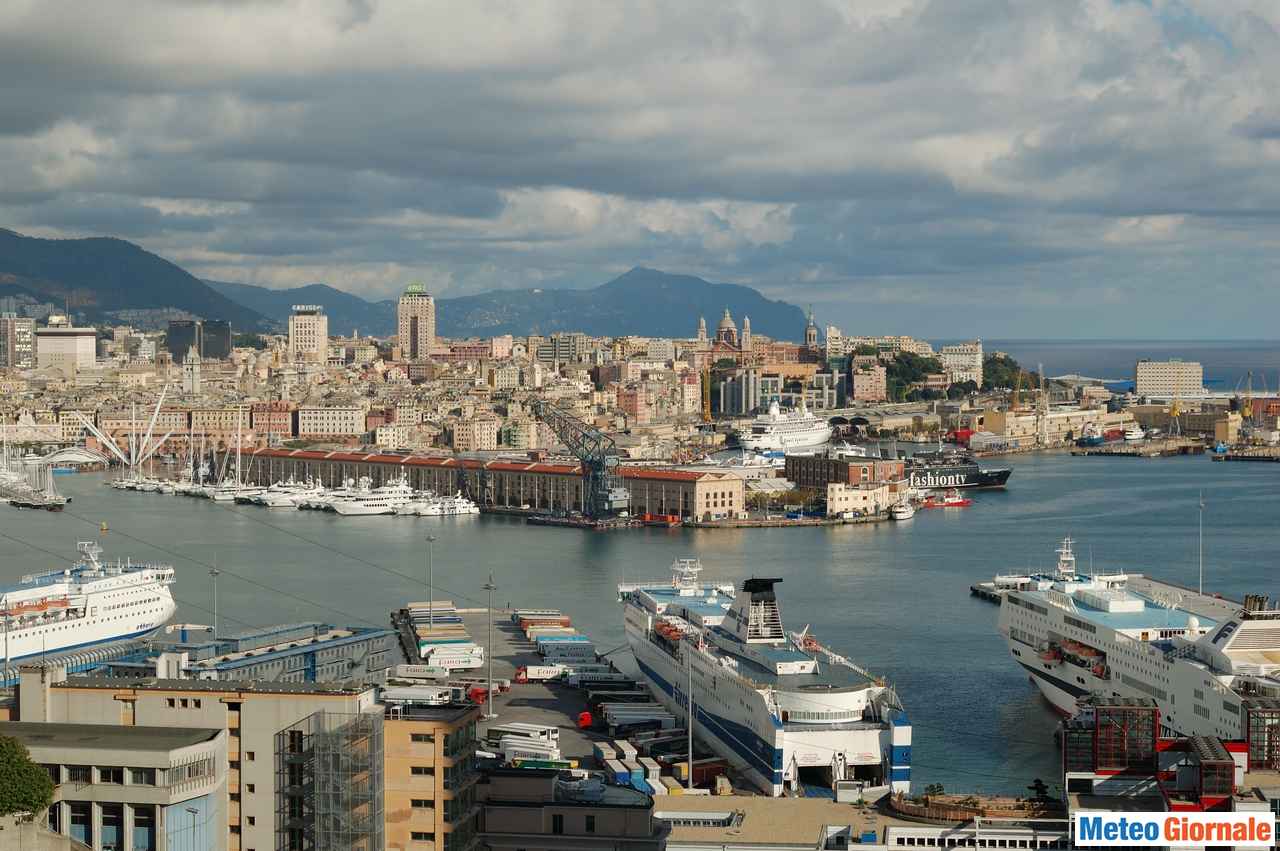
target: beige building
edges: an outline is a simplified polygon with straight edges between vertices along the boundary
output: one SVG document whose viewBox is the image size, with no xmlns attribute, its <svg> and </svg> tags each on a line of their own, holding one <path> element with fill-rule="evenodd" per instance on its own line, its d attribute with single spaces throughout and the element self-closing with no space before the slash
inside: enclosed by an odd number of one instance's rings
<svg viewBox="0 0 1280 851">
<path fill-rule="evenodd" d="M 870 483 L 847 484 L 835 482 L 826 485 L 827 517 L 837 517 L 850 513 L 856 515 L 876 515 L 888 510 L 890 506 L 902 498 L 901 491 L 905 490 L 905 483 Z"/>
<path fill-rule="evenodd" d="M 1138 396 L 1177 397 L 1198 397 L 1204 395 L 1203 369 L 1201 364 L 1197 362 L 1176 360 L 1164 361 L 1141 360 L 1137 362 L 1135 369 L 1135 392 Z"/>
<path fill-rule="evenodd" d="M 55 782 L 54 800 L 46 816 L 49 829 L 100 851 L 128 848 L 137 851 L 197 848 L 224 851 L 228 841 L 227 731 L 221 728 L 124 726 L 116 724 L 13 722 L 0 724 L 0 734 L 16 739 L 26 747 L 33 761 L 47 768 Z M 0 834 L 0 847 L 8 847 Z"/>
<path fill-rule="evenodd" d="M 498 435 L 501 422 L 497 416 L 486 414 L 479 414 L 473 417 L 457 422 L 454 428 L 453 448 L 459 452 L 473 451 L 496 450 L 498 446 Z"/>
<path fill-rule="evenodd" d="M 298 436 L 313 438 L 330 436 L 341 437 L 359 436 L 365 433 L 365 410 L 358 406 L 322 407 L 311 406 L 298 408 Z"/>
<path fill-rule="evenodd" d="M 73 327 L 67 317 L 55 315 L 49 317 L 49 325 L 35 330 L 36 365 L 39 369 L 58 368 L 64 375 L 71 376 L 80 370 L 93 369 L 96 364 L 96 329 Z"/>
<path fill-rule="evenodd" d="M 411 283 L 399 299 L 397 307 L 398 333 L 399 343 L 403 357 L 409 360 L 423 360 L 428 357 L 435 343 L 436 337 L 436 323 L 434 299 L 421 283 Z"/>
<path fill-rule="evenodd" d="M 477 830 L 476 783 L 480 776 L 469 763 L 476 749 L 475 725 L 482 709 L 474 704 L 441 706 L 419 703 L 389 704 L 384 712 L 384 791 L 385 847 L 389 851 L 421 851 L 425 849 L 464 849 L 473 846 Z"/>
<path fill-rule="evenodd" d="M 980 339 L 962 343 L 942 346 L 937 354 L 951 384 L 972 381 L 981 386 L 983 375 L 983 347 Z"/>
<path fill-rule="evenodd" d="M 861 401 L 878 402 L 887 400 L 887 374 L 884 365 L 877 364 L 869 366 L 863 366 L 853 371 L 849 397 L 852 401 Z"/>
<path fill-rule="evenodd" d="M 1022 446 L 1041 437 L 1047 445 L 1062 443 L 1078 438 L 1084 434 L 1086 428 L 1091 427 L 1101 434 L 1114 429 L 1126 429 L 1135 424 L 1135 418 L 1130 411 L 1109 412 L 1103 408 L 1082 409 L 1074 408 L 1051 409 L 1045 417 L 1033 412 L 986 411 L 983 415 L 984 429 L 1000 437 L 1018 441 Z"/>
<path fill-rule="evenodd" d="M 328 319 L 320 305 L 294 305 L 288 324 L 288 348 L 290 359 L 295 362 L 326 363 L 328 351 Z"/>
<path fill-rule="evenodd" d="M 558 771 L 547 769 L 498 769 L 486 774 L 478 790 L 481 803 L 480 829 L 484 846 L 492 851 L 661 851 L 669 828 L 663 821 L 654 818 L 654 798 L 630 787 L 605 785 L 595 789 L 597 795 L 557 781 Z"/>
<path fill-rule="evenodd" d="M 0 316 L 0 366 L 17 369 L 30 369 L 36 366 L 35 347 L 35 320 L 31 318 L 19 317 L 15 314 L 6 312 Z"/>
</svg>

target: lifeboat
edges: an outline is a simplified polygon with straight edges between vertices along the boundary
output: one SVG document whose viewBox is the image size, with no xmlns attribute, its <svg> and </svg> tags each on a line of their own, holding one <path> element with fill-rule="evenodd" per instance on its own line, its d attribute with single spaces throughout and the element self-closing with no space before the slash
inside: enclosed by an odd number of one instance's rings
<svg viewBox="0 0 1280 851">
<path fill-rule="evenodd" d="M 1062 651 L 1056 646 L 1051 645 L 1039 651 L 1038 655 L 1043 662 L 1053 663 L 1062 661 Z"/>
</svg>

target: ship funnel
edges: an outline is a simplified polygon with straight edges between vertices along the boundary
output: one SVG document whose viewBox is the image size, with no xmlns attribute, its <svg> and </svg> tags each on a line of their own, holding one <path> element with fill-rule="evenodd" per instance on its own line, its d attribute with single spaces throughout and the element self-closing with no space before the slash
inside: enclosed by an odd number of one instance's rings
<svg viewBox="0 0 1280 851">
<path fill-rule="evenodd" d="M 779 643 L 786 640 L 774 589 L 775 584 L 781 582 L 781 578 L 751 578 L 744 582 L 725 618 L 734 634 L 744 643 Z"/>
</svg>

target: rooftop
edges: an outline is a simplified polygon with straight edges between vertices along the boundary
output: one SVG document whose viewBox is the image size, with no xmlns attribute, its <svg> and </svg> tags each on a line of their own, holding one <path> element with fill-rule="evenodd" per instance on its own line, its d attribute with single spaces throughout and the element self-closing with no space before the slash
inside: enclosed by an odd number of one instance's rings
<svg viewBox="0 0 1280 851">
<path fill-rule="evenodd" d="M 289 682 L 273 682 L 254 680 L 235 681 L 172 679 L 153 677 L 138 678 L 84 677 L 76 676 L 54 684 L 53 688 L 112 689 L 132 689 L 162 691 L 215 693 L 228 692 L 275 694 L 299 694 L 355 696 L 368 692 L 370 687 L 329 683 Z"/>
<path fill-rule="evenodd" d="M 1194 616 L 1199 622 L 1201 629 L 1212 630 L 1218 623 L 1202 615 L 1196 615 L 1181 608 L 1168 608 L 1158 605 L 1148 597 L 1129 591 L 1128 596 L 1141 600 L 1144 604 L 1143 612 L 1108 612 L 1087 604 L 1077 594 L 1071 597 L 1080 616 L 1089 621 L 1114 630 L 1170 629 L 1183 630 L 1187 629 L 1190 618 Z M 1022 591 L 1021 596 L 1034 598 L 1049 605 L 1049 591 Z"/>
<path fill-rule="evenodd" d="M 730 796 L 669 796 L 655 800 L 654 817 L 674 821 L 668 841 L 672 843 L 703 843 L 717 845 L 730 842 L 736 847 L 752 845 L 794 847 L 808 841 L 813 843 L 809 847 L 820 848 L 819 838 L 825 836 L 825 826 L 850 826 L 855 837 L 865 831 L 874 831 L 881 837 L 885 828 L 893 826 L 921 826 L 873 809 L 837 803 L 829 799 L 807 798 L 778 798 L 734 795 Z M 681 814 L 703 818 L 724 815 L 724 824 L 692 826 L 680 823 Z"/>
<path fill-rule="evenodd" d="M 14 738 L 29 746 L 48 746 L 71 747 L 78 749 L 105 749 L 166 752 L 210 741 L 217 737 L 221 731 L 217 729 L 173 727 L 144 727 L 101 724 L 46 723 L 38 722 L 0 722 L 0 734 Z"/>
</svg>

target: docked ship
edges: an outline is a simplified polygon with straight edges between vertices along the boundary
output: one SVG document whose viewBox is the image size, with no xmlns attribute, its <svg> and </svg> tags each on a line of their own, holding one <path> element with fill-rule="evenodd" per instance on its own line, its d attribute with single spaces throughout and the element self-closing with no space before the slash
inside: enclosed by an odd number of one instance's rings
<svg viewBox="0 0 1280 851">
<path fill-rule="evenodd" d="M 1050 704 L 1064 716 L 1076 715 L 1078 699 L 1093 694 L 1112 697 L 1155 699 L 1164 736 L 1208 735 L 1234 741 L 1280 734 L 1280 609 L 1271 608 L 1265 596 L 1248 596 L 1243 604 L 1202 594 L 1138 574 L 1080 574 L 1069 538 L 1058 548 L 1058 562 L 1054 572 L 1030 575 L 1003 594 L 998 624 L 1014 662 L 1026 670 Z M 1280 737 L 1268 747 L 1280 748 Z"/>
<path fill-rule="evenodd" d="M 941 452 L 915 453 L 904 458 L 906 473 L 911 487 L 918 490 L 961 488 L 1000 488 L 1005 487 L 1012 472 L 1012 468 L 981 468 L 970 453 L 955 451 Z"/>
<path fill-rule="evenodd" d="M 169 587 L 175 579 L 173 566 L 127 562 L 104 564 L 100 558 L 103 549 L 94 542 L 81 542 L 77 546 L 80 556 L 74 565 L 65 569 L 25 576 L 15 585 L 0 587 L 0 629 L 7 668 L 25 658 L 147 635 L 165 624 L 177 609 Z"/>
<path fill-rule="evenodd" d="M 670 581 L 618 585 L 626 635 L 642 675 L 651 683 L 658 699 L 678 717 L 687 719 L 692 695 L 695 736 L 731 764 L 764 793 L 777 796 L 806 785 L 842 790 L 860 786 L 866 798 L 910 789 L 911 724 L 893 688 L 820 643 L 807 633 L 785 633 L 774 589 L 781 579 L 755 578 L 744 581 L 739 591 L 733 585 L 699 583 L 700 562 L 692 558 L 674 561 Z"/>
<path fill-rule="evenodd" d="M 745 449 L 759 452 L 813 448 L 827 444 L 833 433 L 833 429 L 827 421 L 818 417 L 802 405 L 799 409 L 783 411 L 775 400 L 770 405 L 768 412 L 756 417 L 749 428 L 737 431 L 739 444 Z"/>
</svg>

